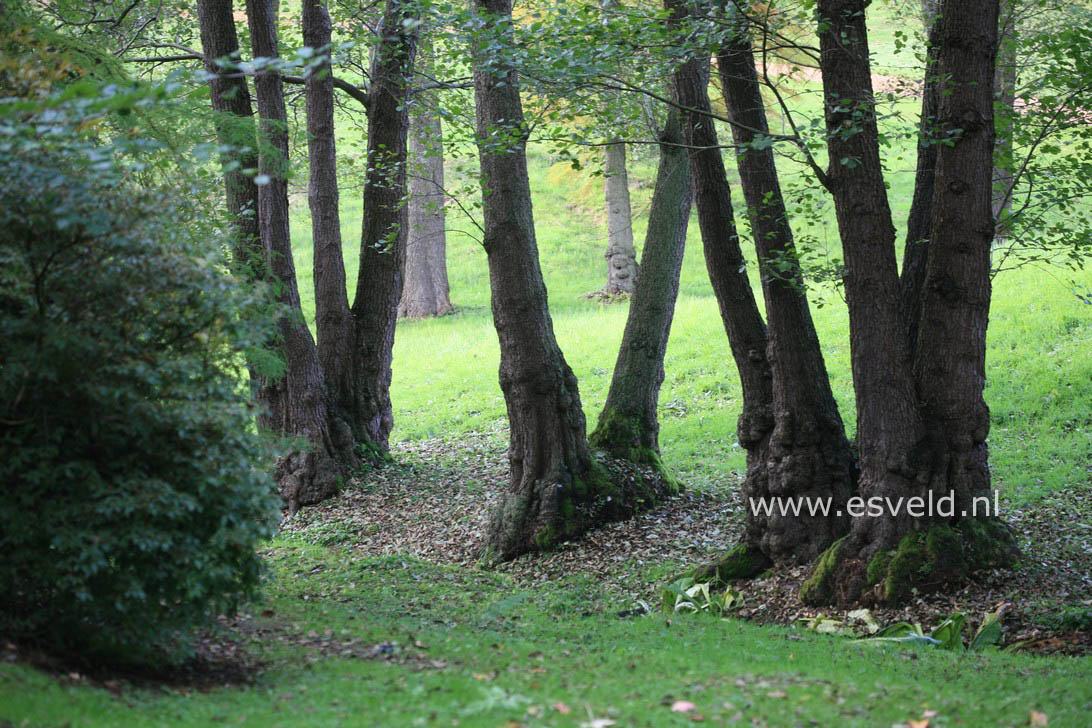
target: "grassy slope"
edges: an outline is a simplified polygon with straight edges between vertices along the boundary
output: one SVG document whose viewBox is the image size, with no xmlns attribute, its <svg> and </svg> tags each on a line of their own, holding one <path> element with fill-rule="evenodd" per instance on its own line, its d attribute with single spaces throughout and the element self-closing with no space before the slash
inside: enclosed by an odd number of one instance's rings
<svg viewBox="0 0 1092 728">
<path fill-rule="evenodd" d="M 686 725 L 692 721 L 669 710 L 675 700 L 691 701 L 707 720 L 748 725 L 893 725 L 937 711 L 930 726 L 1027 725 L 1031 710 L 1046 713 L 1052 726 L 1082 726 L 1092 706 L 1089 659 L 1048 659 L 996 653 L 968 655 L 854 644 L 842 639 L 698 616 L 618 618 L 591 579 L 575 577 L 562 584 L 521 589 L 499 574 L 439 567 L 400 558 L 364 559 L 349 552 L 280 541 L 271 551 L 279 582 L 267 607 L 294 634 L 331 631 L 333 639 L 359 638 L 366 645 L 393 643 L 395 660 L 410 658 L 407 664 L 370 660 L 327 659 L 275 645 L 265 655 L 273 665 L 253 686 L 200 693 L 185 690 L 127 691 L 121 700 L 98 688 L 60 686 L 48 677 L 14 666 L 0 666 L 1 717 L 34 716 L 33 726 L 159 726 L 232 724 L 257 726 L 582 725 L 592 717 L 616 719 L 618 726 Z"/>
</svg>

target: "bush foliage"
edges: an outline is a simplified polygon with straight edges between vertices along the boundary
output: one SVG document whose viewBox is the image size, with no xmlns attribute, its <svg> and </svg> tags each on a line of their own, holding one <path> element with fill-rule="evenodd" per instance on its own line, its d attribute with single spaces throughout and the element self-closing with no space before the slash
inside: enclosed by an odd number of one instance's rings
<svg viewBox="0 0 1092 728">
<path fill-rule="evenodd" d="M 0 473 L 5 497 L 0 500 L 0 630 L 101 657 L 129 661 L 186 657 L 193 630 L 255 595 L 263 568 L 255 546 L 273 532 L 279 507 L 270 478 L 258 465 L 269 455 L 255 430 L 245 385 L 244 352 L 258 345 L 268 333 L 248 312 L 265 307 L 258 292 L 240 285 L 226 272 L 215 227 L 206 218 L 197 179 L 155 161 L 162 150 L 129 127 L 120 130 L 110 119 L 139 118 L 142 105 L 155 104 L 164 90 L 71 87 L 45 100 L 0 102 Z"/>
</svg>

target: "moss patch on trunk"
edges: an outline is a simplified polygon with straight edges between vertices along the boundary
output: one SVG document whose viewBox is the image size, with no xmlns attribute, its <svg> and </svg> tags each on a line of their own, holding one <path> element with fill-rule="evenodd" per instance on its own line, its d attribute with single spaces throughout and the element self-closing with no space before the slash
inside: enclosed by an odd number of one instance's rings
<svg viewBox="0 0 1092 728">
<path fill-rule="evenodd" d="M 645 466 L 654 470 L 660 480 L 664 481 L 672 494 L 681 492 L 681 484 L 667 471 L 657 450 L 648 443 L 655 443 L 655 436 L 643 425 L 638 417 L 624 414 L 614 407 L 603 412 L 595 429 L 588 438 L 590 446 L 606 453 L 611 458 L 628 461 L 636 465 Z"/>
<path fill-rule="evenodd" d="M 985 568 L 1012 566 L 1018 555 L 1011 533 L 1005 524 L 996 518 L 965 519 L 954 525 L 940 524 L 906 534 L 894 548 L 876 553 L 864 568 L 863 576 L 868 590 L 860 601 L 892 605 L 904 602 L 917 591 L 930 591 L 965 578 L 974 571 Z M 840 601 L 838 584 L 860 578 L 861 560 L 845 552 L 843 539 L 835 543 L 817 559 L 811 575 L 801 588 L 800 597 L 805 604 L 815 605 L 831 604 Z"/>
<path fill-rule="evenodd" d="M 715 588 L 723 588 L 733 581 L 753 578 L 764 572 L 772 566 L 772 561 L 756 548 L 741 542 L 711 562 L 697 566 L 690 574 L 696 582 L 708 582 Z"/>
</svg>

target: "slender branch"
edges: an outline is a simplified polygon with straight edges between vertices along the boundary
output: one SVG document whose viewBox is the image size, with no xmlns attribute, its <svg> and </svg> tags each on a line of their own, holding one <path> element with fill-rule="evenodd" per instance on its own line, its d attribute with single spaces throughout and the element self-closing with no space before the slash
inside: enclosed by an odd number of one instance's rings
<svg viewBox="0 0 1092 728">
<path fill-rule="evenodd" d="M 471 89 L 474 87 L 472 79 L 465 81 L 435 81 L 427 83 L 414 87 L 410 91 L 411 95 L 435 89 Z"/>
<path fill-rule="evenodd" d="M 203 56 L 194 54 L 178 54 L 180 55 L 164 56 L 132 57 L 121 59 L 127 63 L 161 63 L 165 62 L 200 61 L 204 60 Z"/>
<path fill-rule="evenodd" d="M 612 78 L 611 80 L 620 85 L 616 87 L 606 83 L 599 83 L 595 84 L 607 89 L 640 93 L 669 106 L 685 112 L 694 113 L 714 119 L 759 136 L 769 138 L 775 141 L 788 142 L 799 148 L 804 154 L 814 172 L 819 176 L 820 182 L 826 179 L 825 174 L 814 162 L 803 138 L 798 135 L 792 135 L 776 134 L 755 129 L 732 119 L 712 112 L 682 105 L 671 99 L 647 89 L 628 83 L 622 79 Z"/>
<path fill-rule="evenodd" d="M 788 122 L 798 140 L 802 138 L 791 111 L 788 107 L 779 90 L 772 82 L 769 76 L 768 49 L 767 43 L 769 34 L 762 32 L 762 69 L 764 84 L 772 91 L 784 117 Z M 824 188 L 831 192 L 830 181 L 825 172 L 819 165 L 805 144 L 801 141 L 797 145 L 805 157 L 806 162 Z M 762 25 L 765 29 L 767 21 L 763 21 Z"/>
<path fill-rule="evenodd" d="M 122 11 L 112 25 L 113 28 L 118 28 L 128 14 L 140 4 L 141 0 L 134 0 L 131 4 Z"/>
</svg>

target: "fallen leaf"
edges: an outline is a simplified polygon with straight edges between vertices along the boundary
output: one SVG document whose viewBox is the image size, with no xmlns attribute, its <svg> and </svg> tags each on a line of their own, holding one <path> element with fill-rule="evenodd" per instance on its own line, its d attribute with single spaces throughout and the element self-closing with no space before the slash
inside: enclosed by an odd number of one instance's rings
<svg viewBox="0 0 1092 728">
<path fill-rule="evenodd" d="M 556 702 L 551 706 L 558 712 L 563 715 L 567 715 L 571 713 L 571 708 L 566 704 L 562 702 Z"/>
<path fill-rule="evenodd" d="M 695 710 L 696 706 L 694 703 L 683 700 L 678 700 L 673 703 L 670 708 L 672 712 L 681 713 L 686 713 Z"/>
<path fill-rule="evenodd" d="M 771 698 L 780 699 L 785 698 L 788 696 L 784 691 L 776 690 L 767 693 L 767 697 Z"/>
<path fill-rule="evenodd" d="M 1029 724 L 1033 726 L 1048 726 L 1048 717 L 1045 713 L 1033 710 L 1029 714 Z"/>
</svg>

